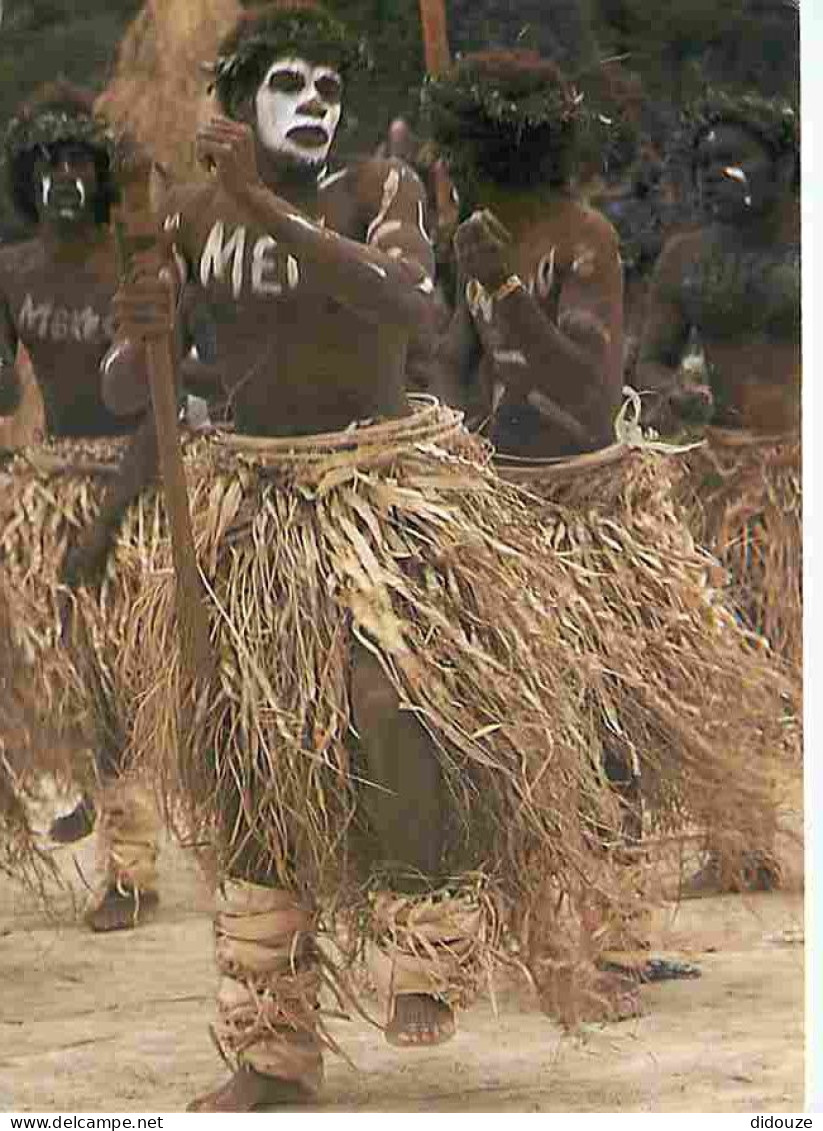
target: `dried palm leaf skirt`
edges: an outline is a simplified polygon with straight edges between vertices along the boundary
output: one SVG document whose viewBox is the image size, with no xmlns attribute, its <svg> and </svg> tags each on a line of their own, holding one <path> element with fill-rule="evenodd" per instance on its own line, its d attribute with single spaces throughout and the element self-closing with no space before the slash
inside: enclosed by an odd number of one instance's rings
<svg viewBox="0 0 823 1131">
<path fill-rule="evenodd" d="M 482 886 L 504 918 L 530 927 L 559 960 L 570 961 L 593 945 L 576 913 L 596 899 L 603 915 L 621 923 L 635 906 L 636 886 L 602 846 L 617 837 L 618 807 L 593 750 L 584 689 L 592 676 L 575 652 L 559 646 L 561 617 L 543 559 L 536 552 L 535 523 L 530 503 L 476 458 L 482 451 L 461 427 L 459 415 L 426 400 L 407 419 L 297 440 L 267 440 L 218 434 L 188 447 L 186 461 L 194 535 L 210 616 L 214 672 L 204 678 L 194 705 L 180 696 L 180 654 L 175 627 L 175 581 L 166 561 L 144 576 L 122 658 L 124 677 L 138 695 L 134 751 L 166 776 L 172 814 L 182 805 L 188 833 L 226 823 L 227 798 L 237 799 L 236 823 L 221 843 L 224 870 L 239 874 L 235 854 L 248 836 L 264 846 L 266 882 L 310 894 L 324 906 L 359 897 L 382 862 L 358 850 L 363 829 L 349 688 L 353 642 L 376 653 L 388 680 L 431 738 L 448 789 L 447 840 L 441 873 L 454 878 L 453 891 Z"/>
<path fill-rule="evenodd" d="M 729 573 L 729 595 L 752 628 L 766 637 L 776 653 L 787 661 L 799 678 L 802 668 L 802 537 L 801 448 L 799 436 L 765 437 L 748 432 L 709 428 L 705 445 L 687 454 L 690 475 L 682 481 L 680 496 L 696 538 L 716 556 Z"/>
<path fill-rule="evenodd" d="M 99 726 L 115 727 L 124 743 L 126 697 L 115 662 L 143 567 L 143 555 L 151 556 L 164 534 L 162 502 L 151 492 L 128 511 L 119 546 L 112 556 L 99 593 L 71 593 L 59 580 L 65 552 L 92 522 L 98 513 L 107 483 L 116 473 L 126 440 L 57 440 L 22 450 L 0 467 L 0 579 L 8 594 L 13 630 L 18 644 L 18 663 L 25 664 L 36 693 L 39 716 L 47 721 L 54 742 L 41 745 L 36 759 L 16 768 L 30 777 L 47 772 L 76 785 L 87 785 L 93 770 L 89 753 L 99 739 Z M 61 638 L 61 611 L 73 600 L 84 615 L 73 621 L 84 629 L 82 643 L 75 637 L 67 648 Z M 6 742 L 13 758 L 14 743 Z"/>
<path fill-rule="evenodd" d="M 43 891 L 43 881 L 56 872 L 38 846 L 27 814 L 23 785 L 11 762 L 10 751 L 15 750 L 23 767 L 43 744 L 48 744 L 49 736 L 42 722 L 14 629 L 8 593 L 0 584 L 0 870 Z"/>
<path fill-rule="evenodd" d="M 621 445 L 566 461 L 526 462 L 499 456 L 495 462 L 500 474 L 529 493 L 547 570 L 548 593 L 558 611 L 562 646 L 580 657 L 582 694 L 579 712 L 604 754 L 611 752 L 639 767 L 642 793 L 652 819 L 665 831 L 689 822 L 704 830 L 731 870 L 747 850 L 769 849 L 783 788 L 791 774 L 797 745 L 796 706 L 763 641 L 742 629 L 716 583 L 723 580 L 712 558 L 696 545 L 674 502 L 672 481 L 682 474 L 679 458 Z"/>
</svg>

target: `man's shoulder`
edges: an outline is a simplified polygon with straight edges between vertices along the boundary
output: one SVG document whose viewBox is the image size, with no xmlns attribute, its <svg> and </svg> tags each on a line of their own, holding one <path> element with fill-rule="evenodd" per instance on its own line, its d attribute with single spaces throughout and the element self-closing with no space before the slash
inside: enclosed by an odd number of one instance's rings
<svg viewBox="0 0 823 1131">
<path fill-rule="evenodd" d="M 669 274 L 674 271 L 679 270 L 699 259 L 704 251 L 706 243 L 706 234 L 704 229 L 699 227 L 691 227 L 683 231 L 671 234 L 663 246 L 658 264 L 658 274 L 663 273 Z"/>
<path fill-rule="evenodd" d="M 600 212 L 579 200 L 563 195 L 545 201 L 541 212 L 534 212 L 521 231 L 521 238 L 527 240 L 531 254 L 543 255 L 551 252 L 557 259 L 559 263 L 576 256 L 580 247 L 585 246 L 596 250 L 599 255 L 605 252 L 617 253 L 619 246 L 619 238 L 615 229 L 608 219 Z"/>
<path fill-rule="evenodd" d="M 396 196 L 401 190 L 422 198 L 425 194 L 423 185 L 414 169 L 400 158 L 369 156 L 351 162 L 349 166 L 351 188 L 360 202 L 366 206 L 376 205 L 379 209 L 387 199 Z"/>
<path fill-rule="evenodd" d="M 619 248 L 619 235 L 615 226 L 609 218 L 600 210 L 587 203 L 571 200 L 570 205 L 571 219 L 576 230 L 581 237 L 603 248 Z"/>
<path fill-rule="evenodd" d="M 184 182 L 175 183 L 167 181 L 155 188 L 155 210 L 166 230 L 173 230 L 181 227 L 184 222 L 199 217 L 207 210 L 213 207 L 218 191 L 218 186 L 215 180 Z"/>
</svg>

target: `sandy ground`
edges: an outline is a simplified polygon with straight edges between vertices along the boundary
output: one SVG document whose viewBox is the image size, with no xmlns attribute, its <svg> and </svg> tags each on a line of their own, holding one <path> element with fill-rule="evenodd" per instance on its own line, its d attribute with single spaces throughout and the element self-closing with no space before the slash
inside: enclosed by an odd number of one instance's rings
<svg viewBox="0 0 823 1131">
<path fill-rule="evenodd" d="M 727 896 L 686 903 L 658 918 L 654 939 L 661 949 L 700 961 L 702 979 L 644 988 L 645 1017 L 633 1022 L 591 1027 L 580 1040 L 566 1037 L 533 1007 L 526 993 L 504 988 L 497 998 L 498 1016 L 487 1001 L 463 1015 L 457 1038 L 439 1050 L 396 1051 L 363 1020 L 335 1023 L 335 1034 L 357 1068 L 329 1059 L 323 1111 L 552 1112 L 799 1112 L 803 1105 L 803 905 L 796 881 L 792 891 L 756 896 Z M 62 894 L 48 916 L 31 896 L 3 880 L 0 886 L 0 1110 L 53 1112 L 175 1112 L 197 1093 L 220 1082 L 225 1073 L 208 1036 L 214 989 L 208 892 L 190 855 L 169 844 L 162 858 L 162 905 L 155 918 L 135 931 L 103 936 L 90 934 L 76 916 L 85 895 L 81 875 L 93 875 L 94 837 L 55 855 L 75 895 Z"/>
</svg>

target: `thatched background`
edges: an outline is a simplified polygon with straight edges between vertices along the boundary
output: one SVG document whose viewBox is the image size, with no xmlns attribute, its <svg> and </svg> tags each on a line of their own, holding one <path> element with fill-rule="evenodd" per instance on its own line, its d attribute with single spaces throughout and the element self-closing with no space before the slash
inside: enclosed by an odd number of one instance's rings
<svg viewBox="0 0 823 1131">
<path fill-rule="evenodd" d="M 118 127 L 126 130 L 177 178 L 189 178 L 197 173 L 194 157 L 194 140 L 197 127 L 208 105 L 206 94 L 207 79 L 201 65 L 213 60 L 219 42 L 232 25 L 242 7 L 236 0 L 150 0 L 129 28 L 120 45 L 113 76 L 98 102 L 98 109 Z"/>
</svg>

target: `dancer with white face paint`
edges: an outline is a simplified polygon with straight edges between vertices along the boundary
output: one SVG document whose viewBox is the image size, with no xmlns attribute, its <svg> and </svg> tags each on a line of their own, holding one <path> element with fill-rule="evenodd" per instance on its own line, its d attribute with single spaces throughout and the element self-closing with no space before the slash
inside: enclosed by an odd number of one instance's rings
<svg viewBox="0 0 823 1131">
<path fill-rule="evenodd" d="M 162 216 L 191 279 L 200 286 L 216 321 L 216 355 L 235 430 L 188 453 L 193 529 L 206 531 L 209 513 L 225 515 L 205 569 L 222 685 L 209 684 L 181 791 L 186 807 L 216 833 L 223 878 L 217 895 L 218 1043 L 235 1073 L 225 1086 L 196 1101 L 196 1110 L 248 1111 L 312 1098 L 321 1083 L 323 1048 L 334 1045 L 322 1024 L 319 989 L 326 968 L 314 938 L 324 905 L 356 907 L 350 938 L 363 938 L 383 1003 L 386 1040 L 401 1047 L 434 1046 L 454 1036 L 456 1009 L 469 1003 L 488 974 L 506 915 L 522 927 L 562 906 L 542 885 L 577 878 L 599 872 L 604 856 L 588 834 L 591 805 L 614 804 L 583 744 L 555 752 L 564 770 L 543 775 L 552 710 L 542 691 L 552 683 L 548 650 L 532 663 L 497 662 L 499 640 L 528 635 L 543 649 L 544 628 L 524 629 L 551 604 L 532 545 L 533 524 L 518 525 L 520 499 L 464 454 L 476 449 L 450 409 L 409 405 L 404 385 L 409 336 L 434 333 L 433 262 L 422 183 L 401 160 L 370 158 L 333 171 L 328 163 L 358 46 L 335 18 L 313 3 L 292 0 L 245 12 L 222 46 L 213 81 L 224 114 L 199 132 L 197 149 L 213 180 L 170 192 Z M 125 332 L 138 339 L 168 332 L 168 289 L 147 271 L 123 287 L 115 302 Z M 134 737 L 176 729 L 179 706 L 172 684 L 161 683 L 142 702 Z M 542 936 L 568 955 L 581 945 L 575 921 L 560 914 Z M 163 656 L 147 620 L 140 663 L 174 677 L 178 656 Z M 155 626 L 163 625 L 168 576 L 159 573 L 143 607 Z M 112 407 L 138 403 L 140 390 L 112 382 L 106 394 Z M 513 539 L 528 582 L 505 566 Z M 435 613 L 433 622 L 405 598 L 413 592 Z M 542 793 L 573 788 L 543 809 Z M 481 896 L 477 870 L 489 866 L 488 887 Z M 503 721 L 490 723 L 490 695 Z"/>
<path fill-rule="evenodd" d="M 296 163 L 322 166 L 326 161 L 340 120 L 342 85 L 340 75 L 330 68 L 313 65 L 296 57 L 276 61 L 267 72 L 255 98 L 258 132 L 262 145 L 271 153 L 292 158 Z"/>
</svg>

